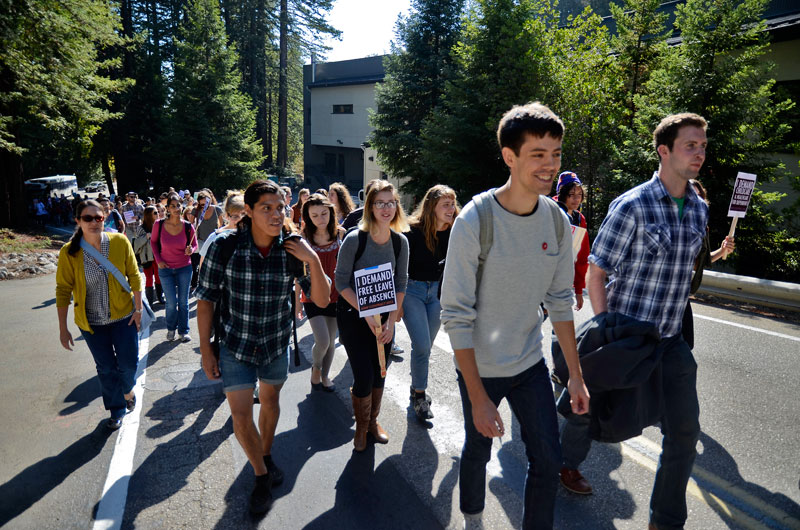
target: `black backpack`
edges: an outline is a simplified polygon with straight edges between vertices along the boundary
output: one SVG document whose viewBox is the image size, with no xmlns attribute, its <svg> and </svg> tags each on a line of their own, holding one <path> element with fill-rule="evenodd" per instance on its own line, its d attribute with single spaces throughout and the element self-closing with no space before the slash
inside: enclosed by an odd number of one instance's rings
<svg viewBox="0 0 800 530">
<path fill-rule="evenodd" d="M 222 247 L 221 250 L 222 268 L 226 269 L 229 262 L 236 250 L 238 243 L 239 233 L 237 232 L 223 239 L 221 243 Z M 219 362 L 220 350 L 219 340 L 222 328 L 221 323 L 221 308 L 223 300 L 215 304 L 213 319 L 214 338 L 212 342 L 212 351 Z M 294 365 L 299 367 L 300 361 L 296 321 L 296 296 L 290 295 L 291 302 L 294 354 Z M 222 297 L 226 296 L 225 290 L 222 290 Z"/>
</svg>

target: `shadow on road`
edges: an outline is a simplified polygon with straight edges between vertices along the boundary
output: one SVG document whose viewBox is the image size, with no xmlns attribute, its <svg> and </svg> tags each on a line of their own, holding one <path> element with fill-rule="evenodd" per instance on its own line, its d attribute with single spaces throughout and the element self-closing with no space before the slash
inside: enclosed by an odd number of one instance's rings
<svg viewBox="0 0 800 530">
<path fill-rule="evenodd" d="M 53 298 L 42 302 L 38 305 L 31 308 L 33 310 L 40 309 L 52 306 L 56 303 L 56 300 L 57 299 Z"/>
<path fill-rule="evenodd" d="M 726 481 L 754 496 L 764 503 L 777 508 L 794 517 L 800 517 L 800 505 L 782 493 L 772 492 L 760 485 L 753 482 L 749 482 L 741 476 L 738 464 L 730 453 L 720 444 L 702 431 L 699 438 L 704 450 L 698 456 L 695 463 L 704 469 L 712 472 Z M 716 512 L 729 528 L 741 528 L 741 522 L 737 523 L 731 520 L 727 507 L 719 503 L 719 498 L 732 504 L 738 504 L 738 508 L 757 519 L 761 518 L 760 514 L 748 511 L 748 507 L 741 504 L 722 488 L 699 477 L 695 471 L 693 478 L 702 486 L 701 491 L 707 504 Z M 784 521 L 776 521 L 780 525 L 787 523 Z"/>
<path fill-rule="evenodd" d="M 106 418 L 92 432 L 87 434 L 62 451 L 58 455 L 46 458 L 30 466 L 0 487 L 0 527 L 24 512 L 64 481 L 67 477 L 100 454 L 112 432 L 105 426 Z"/>
<path fill-rule="evenodd" d="M 74 388 L 64 399 L 64 403 L 73 403 L 59 412 L 59 416 L 67 416 L 76 412 L 85 407 L 94 400 L 101 397 L 100 385 L 96 376 L 93 376 L 88 379 Z"/>
</svg>

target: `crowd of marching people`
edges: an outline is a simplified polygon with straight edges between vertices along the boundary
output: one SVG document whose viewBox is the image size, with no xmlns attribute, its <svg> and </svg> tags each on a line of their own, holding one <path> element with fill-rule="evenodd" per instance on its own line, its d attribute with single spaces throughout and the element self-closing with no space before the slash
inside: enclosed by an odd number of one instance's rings
<svg viewBox="0 0 800 530">
<path fill-rule="evenodd" d="M 331 371 L 337 335 L 354 374 L 350 394 L 355 422 L 354 451 L 364 452 L 369 442 L 388 443 L 389 435 L 379 423 L 386 369 L 385 356 L 391 355 L 396 323 L 403 322 L 411 340 L 409 402 L 419 420 L 434 419 L 436 388 L 429 389 L 428 373 L 433 343 L 442 325 L 452 344 L 464 419 L 465 440 L 460 463 L 460 506 L 467 528 L 482 528 L 486 468 L 493 439 L 506 431 L 496 407 L 505 398 L 520 424 L 529 464 L 524 497 L 523 528 L 552 528 L 557 483 L 580 495 L 593 490 L 578 470 L 596 433 L 589 414 L 593 372 L 584 380 L 572 310 L 582 310 L 588 275 L 593 321 L 622 331 L 646 328 L 663 366 L 663 398 L 654 419 L 662 422 L 664 448 L 651 499 L 650 528 L 681 528 L 686 522 L 685 492 L 699 430 L 688 296 L 697 259 L 697 277 L 705 265 L 734 251 L 732 237 L 712 253 L 707 235 L 708 208 L 703 187 L 695 179 L 704 160 L 706 122 L 694 113 L 669 116 L 655 129 L 653 146 L 661 162 L 652 179 L 616 198 L 592 244 L 581 208 L 587 191 L 576 172 L 560 172 L 564 123 L 544 105 L 530 104 L 508 110 L 498 125 L 497 142 L 510 176 L 505 184 L 479 194 L 462 207 L 454 189 L 441 184 L 430 188 L 407 217 L 396 188 L 386 180 L 372 180 L 365 188 L 363 208 L 356 208 L 347 188 L 339 182 L 315 191 L 301 189 L 292 205 L 292 190 L 269 181 L 255 181 L 243 191 L 229 191 L 221 205 L 210 189 L 170 191 L 143 201 L 132 191 L 119 201 L 80 199 L 71 210 L 77 229 L 58 257 L 57 298 L 61 345 L 70 350 L 74 343 L 67 322 L 68 307 L 96 362 L 109 428 L 118 429 L 125 414 L 136 406 L 133 390 L 137 359 L 137 334 L 152 306 L 164 305 L 167 341 L 190 342 L 189 297 L 196 296 L 198 340 L 205 374 L 221 381 L 231 410 L 234 432 L 256 475 L 249 508 L 256 514 L 267 511 L 283 474 L 271 452 L 280 410 L 280 391 L 288 376 L 290 334 L 296 319 L 308 318 L 313 337 L 310 390 L 334 393 Z M 383 267 L 390 271 L 395 303 L 376 316 L 366 315 L 356 282 L 359 274 Z M 543 353 L 542 322 L 549 317 L 564 367 L 557 382 L 565 388 L 557 407 Z M 260 405 L 257 427 L 253 419 L 254 391 Z M 559 434 L 556 410 L 568 419 Z M 56 211 L 40 203 L 33 210 Z"/>
</svg>

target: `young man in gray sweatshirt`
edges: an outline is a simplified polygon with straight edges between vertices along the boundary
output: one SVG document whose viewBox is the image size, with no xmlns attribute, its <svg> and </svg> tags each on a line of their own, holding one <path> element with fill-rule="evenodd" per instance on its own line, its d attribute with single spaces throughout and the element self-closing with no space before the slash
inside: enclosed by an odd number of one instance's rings
<svg viewBox="0 0 800 530">
<path fill-rule="evenodd" d="M 536 102 L 510 109 L 500 120 L 497 136 L 503 159 L 510 171 L 509 179 L 502 187 L 488 191 L 493 230 L 491 246 L 479 273 L 481 223 L 475 200 L 467 204 L 455 222 L 451 232 L 442 288 L 442 321 L 453 346 L 465 425 L 465 440 L 460 463 L 460 508 L 465 517 L 465 528 L 483 528 L 481 515 L 484 508 L 486 464 L 490 461 L 492 438 L 504 435 L 504 425 L 496 407 L 505 398 L 520 423 L 529 463 L 524 496 L 523 529 L 552 528 L 561 457 L 556 410 L 548 370 L 543 359 L 541 326 L 544 318 L 539 304 L 544 303 L 567 360 L 570 375 L 568 386 L 573 413 L 588 413 L 589 397 L 582 377 L 576 349 L 572 309 L 574 270 L 569 220 L 547 195 L 560 168 L 563 123 L 549 108 Z"/>
</svg>

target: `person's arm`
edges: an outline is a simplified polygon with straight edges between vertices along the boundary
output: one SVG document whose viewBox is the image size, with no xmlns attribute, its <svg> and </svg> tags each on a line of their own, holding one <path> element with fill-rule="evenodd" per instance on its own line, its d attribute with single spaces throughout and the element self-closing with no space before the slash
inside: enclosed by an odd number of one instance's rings
<svg viewBox="0 0 800 530">
<path fill-rule="evenodd" d="M 725 258 L 731 253 L 735 250 L 735 242 L 734 238 L 726 236 L 720 248 L 710 253 L 710 258 L 712 263 L 722 258 Z"/>
<path fill-rule="evenodd" d="M 61 307 L 57 307 L 59 328 L 60 340 L 63 347 L 71 352 L 74 345 L 73 338 L 68 328 L 67 320 L 69 305 Z"/>
<path fill-rule="evenodd" d="M 158 243 L 160 240 L 161 232 L 163 229 L 164 220 L 159 220 L 154 223 L 152 230 L 150 242 L 155 261 L 159 268 L 165 268 L 166 264 L 163 260 L 158 248 Z"/>
<path fill-rule="evenodd" d="M 214 354 L 211 342 L 211 336 L 213 321 L 214 303 L 198 298 L 196 307 L 198 331 L 200 346 L 202 368 L 208 379 L 213 380 L 220 378 L 218 362 Z"/>
<path fill-rule="evenodd" d="M 606 312 L 607 308 L 606 281 L 607 277 L 606 272 L 601 268 L 592 262 L 589 266 L 588 292 L 592 308 L 595 315 Z"/>
<path fill-rule="evenodd" d="M 326 307 L 330 302 L 330 283 L 323 270 L 319 257 L 304 239 L 288 240 L 284 245 L 288 253 L 306 263 L 308 267 L 311 285 L 309 291 L 308 296 L 314 304 L 320 307 Z"/>
<path fill-rule="evenodd" d="M 484 436 L 489 438 L 502 436 L 505 432 L 503 422 L 495 404 L 491 400 L 486 392 L 479 374 L 473 347 L 463 349 L 455 349 L 454 354 L 460 371 L 466 387 L 472 410 L 472 419 L 476 430 Z"/>
<path fill-rule="evenodd" d="M 68 247 L 64 246 L 59 253 L 57 270 L 56 275 L 56 303 L 58 315 L 60 342 L 65 349 L 72 351 L 72 346 L 74 346 L 74 342 L 68 328 L 67 317 L 73 291 L 74 279 L 74 271 L 67 252 Z"/>
<path fill-rule="evenodd" d="M 213 324 L 214 303 L 221 303 L 225 270 L 221 265 L 222 259 L 221 254 L 225 246 L 223 238 L 217 238 L 214 244 L 209 247 L 203 267 L 199 270 L 198 285 L 195 294 L 197 301 L 196 308 L 202 367 L 207 377 L 212 380 L 220 378 L 218 362 L 215 356 L 211 342 L 211 336 Z M 228 237 L 238 237 L 235 233 L 226 235 Z"/>
</svg>

